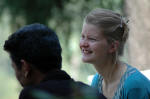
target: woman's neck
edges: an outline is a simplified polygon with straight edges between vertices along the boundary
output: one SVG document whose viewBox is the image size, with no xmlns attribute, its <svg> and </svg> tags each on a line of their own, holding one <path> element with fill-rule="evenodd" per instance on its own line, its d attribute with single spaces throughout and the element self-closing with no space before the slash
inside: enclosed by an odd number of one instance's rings
<svg viewBox="0 0 150 99">
<path fill-rule="evenodd" d="M 105 83 L 108 84 L 111 82 L 111 83 L 115 81 L 120 80 L 120 79 L 126 70 L 126 66 L 123 65 L 126 65 L 119 61 L 114 62 L 116 63 L 112 62 L 106 62 L 102 65 L 98 64 L 100 65 L 94 65 L 98 73 L 102 75 Z"/>
</svg>

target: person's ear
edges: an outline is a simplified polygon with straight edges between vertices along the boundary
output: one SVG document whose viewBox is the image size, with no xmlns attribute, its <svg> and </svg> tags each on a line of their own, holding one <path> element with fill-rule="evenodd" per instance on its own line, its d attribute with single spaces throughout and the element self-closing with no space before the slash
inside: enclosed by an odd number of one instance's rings
<svg viewBox="0 0 150 99">
<path fill-rule="evenodd" d="M 30 64 L 26 61 L 27 60 L 21 59 L 22 67 L 22 72 L 24 73 L 25 79 L 27 77 L 31 69 L 31 68 Z"/>
<path fill-rule="evenodd" d="M 113 53 L 117 51 L 119 46 L 119 41 L 115 41 L 110 44 L 110 48 L 109 53 Z"/>
</svg>

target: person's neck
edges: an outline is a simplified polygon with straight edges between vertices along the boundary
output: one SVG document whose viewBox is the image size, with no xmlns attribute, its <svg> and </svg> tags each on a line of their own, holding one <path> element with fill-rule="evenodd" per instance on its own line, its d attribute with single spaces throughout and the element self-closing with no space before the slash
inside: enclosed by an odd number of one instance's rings
<svg viewBox="0 0 150 99">
<path fill-rule="evenodd" d="M 33 80 L 35 78 L 36 83 L 34 84 L 39 84 L 41 82 L 45 79 L 46 79 L 46 78 L 50 73 L 52 75 L 57 72 L 58 74 L 58 71 L 61 71 L 61 69 L 54 69 L 50 70 L 45 73 L 40 72 L 40 71 L 37 70 L 33 73 L 35 74 Z M 37 78 L 37 76 L 38 76 L 38 77 Z"/>
<path fill-rule="evenodd" d="M 32 79 L 34 85 L 39 84 L 46 76 L 47 75 L 38 71 L 34 71 L 34 73 L 32 77 L 33 81 Z"/>
<path fill-rule="evenodd" d="M 115 61 L 117 62 L 115 63 L 111 61 L 106 61 L 108 62 L 103 63 L 103 65 L 100 64 L 94 65 L 97 71 L 103 78 L 105 83 L 108 84 L 111 82 L 111 83 L 118 80 L 119 79 L 120 81 L 121 76 L 124 74 L 125 70 L 124 71 L 124 66 L 121 66 L 124 64 L 119 61 Z"/>
</svg>

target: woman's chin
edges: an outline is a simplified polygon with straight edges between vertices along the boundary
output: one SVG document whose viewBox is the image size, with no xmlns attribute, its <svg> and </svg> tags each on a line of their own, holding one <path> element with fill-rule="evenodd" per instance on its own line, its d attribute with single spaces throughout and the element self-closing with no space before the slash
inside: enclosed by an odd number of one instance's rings
<svg viewBox="0 0 150 99">
<path fill-rule="evenodd" d="M 86 58 L 82 58 L 82 61 L 86 63 L 91 63 L 91 60 Z"/>
</svg>

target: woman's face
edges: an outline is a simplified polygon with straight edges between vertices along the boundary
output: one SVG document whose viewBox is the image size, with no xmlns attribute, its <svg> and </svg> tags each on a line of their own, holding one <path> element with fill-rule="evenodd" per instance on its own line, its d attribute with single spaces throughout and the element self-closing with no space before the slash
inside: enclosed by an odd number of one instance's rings
<svg viewBox="0 0 150 99">
<path fill-rule="evenodd" d="M 97 27 L 97 26 L 90 24 L 84 23 L 83 26 L 81 36 L 82 34 L 80 42 L 80 47 L 82 54 L 82 60 L 85 62 L 95 64 L 104 62 L 107 58 L 109 49 L 109 46 L 106 39 L 101 32 L 100 28 Z"/>
</svg>

